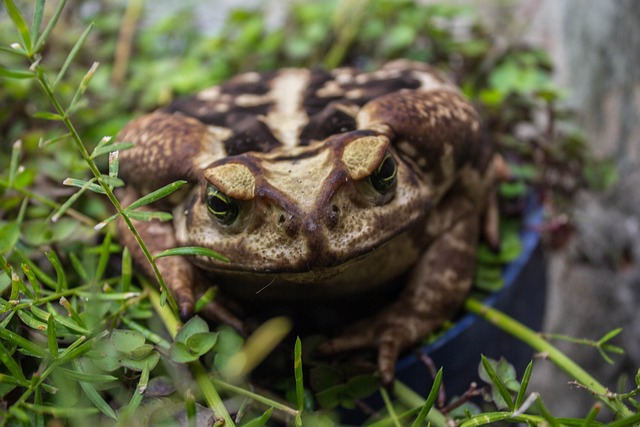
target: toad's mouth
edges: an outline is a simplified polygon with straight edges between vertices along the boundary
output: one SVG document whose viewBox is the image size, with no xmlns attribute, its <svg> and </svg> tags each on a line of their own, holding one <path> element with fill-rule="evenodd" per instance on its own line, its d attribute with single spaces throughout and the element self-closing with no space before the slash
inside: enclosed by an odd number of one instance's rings
<svg viewBox="0 0 640 427">
<path fill-rule="evenodd" d="M 325 259 L 322 263 L 300 262 L 265 268 L 248 268 L 231 263 L 226 265 L 219 263 L 213 264 L 194 261 L 209 273 L 215 284 L 219 284 L 228 293 L 248 298 L 309 299 L 355 293 L 371 288 L 376 288 L 403 274 L 413 266 L 420 256 L 423 242 L 417 241 L 414 234 L 408 229 L 392 238 L 375 246 L 351 252 L 346 256 L 339 259 Z"/>
</svg>

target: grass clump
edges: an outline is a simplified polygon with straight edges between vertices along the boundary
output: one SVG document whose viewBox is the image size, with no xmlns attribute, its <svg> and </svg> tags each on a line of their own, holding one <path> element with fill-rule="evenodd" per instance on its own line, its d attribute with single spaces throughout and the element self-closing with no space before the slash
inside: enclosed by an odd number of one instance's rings
<svg viewBox="0 0 640 427">
<path fill-rule="evenodd" d="M 159 290 L 134 272 L 130 255 L 115 239 L 113 220 L 120 215 L 137 238 L 151 265 L 156 265 L 131 221 L 153 219 L 163 214 L 136 210 L 176 191 L 183 183 L 173 183 L 123 208 L 114 192 L 125 184 L 118 178 L 118 151 L 129 148 L 110 139 L 131 117 L 247 69 L 266 70 L 282 66 L 337 66 L 351 63 L 370 69 L 391 58 L 403 57 L 424 61 L 447 71 L 477 104 L 491 133 L 514 162 L 514 177 L 501 192 L 516 208 L 530 185 L 558 186 L 545 178 L 561 168 L 572 178 L 561 190 L 569 195 L 588 180 L 581 171 L 590 164 L 581 136 L 558 120 L 565 113 L 556 106 L 561 93 L 549 80 L 550 65 L 545 53 L 532 47 L 500 49 L 470 9 L 446 6 L 418 6 L 412 1 L 296 3 L 281 27 L 270 28 L 259 11 L 235 10 L 216 36 L 204 37 L 190 26 L 166 21 L 136 31 L 142 3 L 133 0 L 123 8 L 97 2 L 93 13 L 79 13 L 63 0 L 53 5 L 42 0 L 20 7 L 12 0 L 2 0 L 7 18 L 0 20 L 0 270 L 0 425 L 47 425 L 58 421 L 72 425 L 208 425 L 213 423 L 261 425 L 274 420 L 309 425 L 333 425 L 339 416 L 330 408 L 355 406 L 360 398 L 379 389 L 375 378 L 356 372 L 339 385 L 331 381 L 346 372 L 322 366 L 307 380 L 300 366 L 307 361 L 298 341 L 292 355 L 291 375 L 269 390 L 255 391 L 242 368 L 229 369 L 255 353 L 245 351 L 286 334 L 288 326 L 279 320 L 263 326 L 261 341 L 245 341 L 227 327 L 214 330 L 197 317 L 181 326 L 176 306 L 156 268 Z M 391 397 L 381 389 L 388 411 L 376 425 L 407 423 L 445 425 L 448 417 L 460 425 L 479 425 L 499 420 L 535 424 L 591 425 L 601 406 L 595 405 L 582 421 L 558 419 L 549 414 L 537 396 L 526 393 L 530 371 L 518 381 L 504 363 L 485 360 L 481 363 L 499 409 L 485 413 L 465 400 L 436 405 L 440 372 L 426 401 L 398 383 Z M 624 426 L 639 421 L 635 390 L 625 394 L 610 394 L 542 339 L 470 299 L 466 309 L 479 313 L 537 348 L 554 354 L 560 364 L 621 418 L 611 425 Z M 519 136 L 515 129 L 532 122 L 542 113 L 555 125 Z M 157 256 L 202 253 L 199 248 L 183 248 Z M 597 342 L 598 351 L 612 350 L 605 338 Z M 456 26 L 460 21 L 468 23 L 462 36 Z M 326 385 L 311 394 L 309 383 Z"/>
</svg>

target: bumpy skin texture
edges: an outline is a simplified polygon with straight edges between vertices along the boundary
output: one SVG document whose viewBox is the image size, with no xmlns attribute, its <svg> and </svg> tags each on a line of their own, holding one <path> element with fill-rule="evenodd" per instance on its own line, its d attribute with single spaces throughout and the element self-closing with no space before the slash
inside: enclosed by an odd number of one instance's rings
<svg viewBox="0 0 640 427">
<path fill-rule="evenodd" d="M 136 147 L 121 153 L 121 176 L 128 184 L 128 201 L 179 178 L 193 182 L 193 188 L 178 201 L 169 203 L 174 215 L 174 222 L 138 224 L 143 237 L 154 253 L 175 246 L 204 246 L 215 250 L 230 258 L 230 264 L 204 257 L 160 259 L 159 267 L 186 317 L 193 311 L 194 295 L 209 286 L 219 285 L 223 295 L 232 300 L 276 307 L 284 305 L 320 306 L 328 301 L 364 297 L 380 288 L 400 287 L 395 300 L 321 346 L 319 351 L 332 354 L 362 348 L 377 348 L 379 368 L 386 384 L 392 380 L 397 356 L 454 315 L 471 285 L 475 269 L 475 251 L 487 202 L 493 195 L 492 149 L 480 140 L 478 115 L 455 87 L 425 65 L 398 60 L 373 73 L 360 73 L 350 68 L 330 71 L 287 69 L 268 74 L 248 73 L 131 122 L 119 135 L 119 140 L 133 142 Z M 242 323 L 220 304 L 210 307 L 209 314 L 240 327 Z M 124 229 L 121 237 L 137 261 L 146 265 L 141 253 Z"/>
</svg>

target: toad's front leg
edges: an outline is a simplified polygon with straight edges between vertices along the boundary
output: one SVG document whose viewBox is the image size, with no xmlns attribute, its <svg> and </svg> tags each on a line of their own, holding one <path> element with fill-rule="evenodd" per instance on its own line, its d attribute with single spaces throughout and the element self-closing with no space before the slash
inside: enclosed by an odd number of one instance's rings
<svg viewBox="0 0 640 427">
<path fill-rule="evenodd" d="M 351 326 L 345 334 L 329 341 L 319 347 L 320 353 L 333 354 L 364 348 L 375 348 L 378 352 L 378 367 L 384 383 L 388 385 L 394 380 L 396 362 L 400 353 L 420 341 L 456 313 L 470 288 L 474 277 L 476 264 L 476 249 L 479 231 L 479 219 L 473 204 L 466 197 L 448 195 L 439 210 L 430 216 L 427 232 L 434 227 L 441 230 L 434 238 L 432 243 L 413 270 L 406 287 L 395 302 L 377 315 Z"/>
</svg>

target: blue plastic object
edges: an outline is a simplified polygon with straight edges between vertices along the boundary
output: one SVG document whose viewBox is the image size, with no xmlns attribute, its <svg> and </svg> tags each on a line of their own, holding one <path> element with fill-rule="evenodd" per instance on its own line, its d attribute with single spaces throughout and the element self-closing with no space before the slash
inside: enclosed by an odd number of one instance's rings
<svg viewBox="0 0 640 427">
<path fill-rule="evenodd" d="M 443 382 L 448 398 L 464 393 L 469 387 L 471 383 L 480 381 L 477 372 L 481 354 L 496 359 L 502 357 L 515 366 L 520 376 L 533 356 L 532 349 L 518 340 L 472 314 L 465 314 L 447 331 L 438 340 L 422 348 L 422 352 L 429 355 L 436 367 L 443 367 Z M 543 219 L 543 208 L 538 204 L 534 204 L 525 214 L 523 230 L 521 232 L 522 252 L 516 260 L 507 265 L 503 273 L 504 285 L 503 289 L 487 297 L 483 302 L 503 312 L 534 329 L 539 330 L 543 320 L 546 292 L 546 265 L 540 245 L 540 230 Z M 399 361 L 396 370 L 398 379 L 419 393 L 426 396 L 432 386 L 432 379 L 426 367 L 414 353 Z"/>
</svg>

